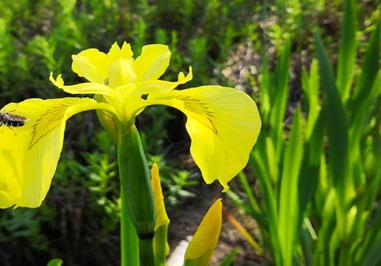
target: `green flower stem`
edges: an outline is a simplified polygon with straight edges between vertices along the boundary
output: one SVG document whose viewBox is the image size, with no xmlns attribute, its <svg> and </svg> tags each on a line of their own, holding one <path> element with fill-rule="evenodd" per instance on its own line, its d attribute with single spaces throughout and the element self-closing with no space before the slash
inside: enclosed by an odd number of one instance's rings
<svg viewBox="0 0 381 266">
<path fill-rule="evenodd" d="M 141 265 L 148 266 L 154 266 L 155 264 L 153 250 L 153 238 L 148 238 L 146 239 L 140 239 L 139 243 L 140 251 L 140 259 Z"/>
<path fill-rule="evenodd" d="M 137 233 L 139 239 L 140 265 L 145 266 L 153 266 L 154 256 L 152 240 L 154 236 L 155 216 L 152 188 L 151 189 L 150 173 L 140 137 L 139 133 L 136 127 L 133 125 L 127 129 L 120 130 L 119 134 L 118 149 L 118 160 L 122 189 L 122 201 L 125 200 L 126 208 Z"/>
<path fill-rule="evenodd" d="M 127 198 L 126 193 L 123 193 L 123 187 L 125 187 L 125 179 L 121 177 L 121 203 L 122 207 L 121 212 L 121 266 L 139 266 L 139 240 L 134 226 L 130 217 L 127 205 Z"/>
</svg>

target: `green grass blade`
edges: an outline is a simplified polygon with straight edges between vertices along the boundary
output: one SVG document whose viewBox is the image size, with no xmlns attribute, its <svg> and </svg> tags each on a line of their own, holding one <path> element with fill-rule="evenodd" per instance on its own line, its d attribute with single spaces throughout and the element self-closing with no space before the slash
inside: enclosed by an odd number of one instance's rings
<svg viewBox="0 0 381 266">
<path fill-rule="evenodd" d="M 308 115 L 306 135 L 306 143 L 304 149 L 305 150 L 303 160 L 301 171 L 301 176 L 299 180 L 299 206 L 301 214 L 305 211 L 316 190 L 319 180 L 321 164 L 320 164 L 323 145 L 324 126 L 320 110 L 319 97 L 319 84 L 318 61 L 314 59 L 311 65 L 310 75 L 308 76 L 306 72 L 304 74 L 303 89 L 308 101 Z M 303 219 L 303 215 L 299 215 L 298 228 L 302 225 Z"/>
<path fill-rule="evenodd" d="M 50 260 L 47 265 L 48 266 L 59 266 L 63 265 L 63 260 L 58 258 L 57 258 Z"/>
<path fill-rule="evenodd" d="M 371 89 L 369 87 L 369 93 L 360 100 L 362 101 L 357 101 L 356 106 L 356 111 L 353 115 L 351 120 L 352 122 L 350 130 L 350 134 L 351 148 L 354 149 L 358 149 L 358 144 L 359 146 L 361 138 L 369 129 L 369 124 L 370 126 L 369 120 L 374 110 L 377 99 L 380 95 L 381 91 L 381 71 L 380 69 L 374 78 Z M 351 154 L 359 152 L 359 150 L 352 150 Z"/>
<path fill-rule="evenodd" d="M 279 220 L 278 227 L 280 244 L 282 253 L 283 265 L 289 266 L 292 265 L 293 255 L 296 249 L 297 237 L 298 233 L 296 227 L 298 219 L 298 215 L 300 215 L 298 208 L 298 181 L 300 168 L 302 160 L 303 153 L 302 126 L 302 118 L 300 109 L 298 109 L 294 116 L 290 138 L 285 153 L 282 175 L 281 184 L 279 204 Z"/>
<path fill-rule="evenodd" d="M 356 258 L 357 262 L 363 262 L 366 260 L 365 258 L 369 252 L 376 244 L 378 240 L 377 241 L 377 236 L 380 232 L 381 224 L 381 208 L 379 205 L 378 208 L 373 216 L 371 220 L 371 223 L 367 225 L 367 230 L 363 242 L 357 251 Z M 375 180 L 376 184 L 370 184 L 370 186 L 373 185 L 378 185 L 379 188 L 381 177 L 381 173 L 379 173 L 378 176 L 374 177 L 374 182 Z M 373 202 L 372 200 L 370 208 L 371 207 L 373 207 Z"/>
<path fill-rule="evenodd" d="M 298 228 L 302 227 L 303 219 L 303 214 L 306 210 L 316 191 L 319 181 L 321 166 L 321 156 L 323 152 L 323 143 L 324 129 L 323 124 L 322 117 L 323 116 L 319 115 L 316 122 L 311 135 L 310 139 L 307 139 L 304 148 L 304 153 L 299 182 L 298 187 L 299 185 L 299 208 L 301 215 L 299 215 Z"/>
<path fill-rule="evenodd" d="M 344 10 L 344 16 L 341 29 L 341 38 L 340 43 L 338 64 L 337 75 L 337 81 L 336 79 L 337 86 L 341 95 L 341 99 L 345 102 L 349 96 L 354 73 L 356 56 L 356 8 L 354 0 L 346 0 Z"/>
<path fill-rule="evenodd" d="M 234 260 L 238 254 L 239 253 L 239 249 L 240 248 L 236 247 L 234 248 L 230 251 L 230 252 L 224 259 L 220 264 L 220 266 L 228 266 L 235 265 L 233 264 Z"/>
<path fill-rule="evenodd" d="M 380 265 L 381 257 L 381 251 L 380 253 L 381 247 L 381 232 L 378 232 L 377 237 L 373 244 L 368 252 L 365 257 L 364 262 L 362 265 L 367 266 L 375 266 Z"/>
<path fill-rule="evenodd" d="M 278 59 L 279 63 L 276 67 L 275 72 L 272 78 L 275 84 L 272 84 L 274 87 L 273 93 L 271 99 L 271 108 L 270 120 L 271 134 L 275 148 L 277 161 L 278 163 L 281 157 L 284 137 L 283 136 L 283 130 L 284 122 L 287 106 L 289 91 L 289 61 L 291 48 L 291 44 L 289 39 L 281 51 Z"/>
<path fill-rule="evenodd" d="M 259 207 L 254 195 L 251 189 L 245 173 L 241 172 L 238 175 L 241 185 L 245 193 L 248 198 L 250 204 L 254 211 L 259 212 Z"/>
<path fill-rule="evenodd" d="M 319 99 L 319 78 L 318 61 L 315 59 L 312 60 L 309 76 L 304 70 L 302 76 L 302 88 L 307 99 L 308 105 L 308 115 L 307 126 L 306 139 L 310 138 L 313 131 L 314 126 L 320 110 Z"/>
<path fill-rule="evenodd" d="M 337 190 L 339 203 L 344 208 L 346 199 L 350 199 L 353 193 L 353 188 L 352 181 L 348 173 L 348 128 L 344 108 L 335 82 L 331 63 L 329 61 L 319 34 L 315 33 L 315 43 L 317 55 L 319 62 L 319 68 L 321 87 L 326 99 L 323 108 L 326 123 L 326 127 L 329 143 L 329 153 L 328 160 L 329 170 L 332 175 L 333 182 Z"/>
<path fill-rule="evenodd" d="M 279 178 L 279 164 L 277 160 L 277 157 L 275 147 L 272 138 L 268 137 L 266 137 L 265 144 L 266 149 L 267 165 L 269 172 L 269 177 L 272 183 L 274 184 L 278 184 Z"/>
<path fill-rule="evenodd" d="M 322 215 L 323 222 L 318 234 L 318 238 L 319 240 L 316 248 L 314 261 L 314 265 L 328 266 L 333 265 L 331 262 L 333 259 L 330 250 L 330 243 L 334 237 L 333 233 L 335 228 L 336 223 L 335 208 L 334 210 L 336 198 L 333 189 L 326 197 Z"/>
<path fill-rule="evenodd" d="M 226 192 L 227 197 L 232 201 L 232 203 L 235 205 L 241 210 L 242 210 L 247 214 L 253 217 L 256 221 L 261 230 L 268 230 L 268 217 L 261 211 L 258 212 L 254 210 L 253 209 L 251 205 L 243 201 L 241 197 L 231 189 Z"/>
<path fill-rule="evenodd" d="M 307 266 L 313 265 L 312 262 L 313 259 L 312 242 L 311 236 L 306 228 L 303 228 L 302 232 L 301 230 L 301 235 L 300 239 L 301 243 L 301 247 L 303 252 L 305 264 Z"/>
<path fill-rule="evenodd" d="M 381 45 L 380 26 L 381 22 L 379 21 L 376 26 L 375 30 L 373 32 L 368 45 L 365 56 L 364 61 L 361 68 L 361 73 L 359 79 L 358 85 L 356 87 L 355 92 L 355 99 L 352 106 L 352 110 L 354 111 L 356 106 L 363 101 L 364 98 L 368 95 L 373 83 L 380 68 L 380 53 Z"/>
<path fill-rule="evenodd" d="M 264 209 L 268 216 L 268 221 L 269 235 L 271 235 L 271 242 L 274 259 L 277 265 L 281 265 L 281 257 L 279 243 L 279 239 L 277 227 L 277 222 L 278 218 L 277 213 L 277 204 L 274 190 L 273 190 L 268 173 L 266 169 L 266 165 L 262 156 L 264 153 L 259 150 L 258 145 L 251 155 L 250 162 L 255 172 L 259 182 L 263 195 Z"/>
<path fill-rule="evenodd" d="M 266 56 L 262 63 L 261 72 L 259 76 L 260 96 L 260 103 L 261 101 L 260 109 L 261 117 L 264 124 L 268 124 L 269 122 L 269 116 L 271 108 L 271 99 L 272 87 L 270 83 L 270 75 L 269 71 L 268 60 Z"/>
</svg>

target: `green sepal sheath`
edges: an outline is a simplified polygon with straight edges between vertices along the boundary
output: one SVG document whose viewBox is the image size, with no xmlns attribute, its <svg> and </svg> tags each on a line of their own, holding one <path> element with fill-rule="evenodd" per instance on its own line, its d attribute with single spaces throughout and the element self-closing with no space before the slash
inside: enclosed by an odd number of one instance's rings
<svg viewBox="0 0 381 266">
<path fill-rule="evenodd" d="M 140 266 L 149 266 L 154 265 L 154 260 L 153 241 L 155 225 L 155 214 L 153 196 L 150 179 L 150 174 L 139 133 L 134 124 L 128 128 L 123 128 L 119 130 L 118 145 L 118 161 L 121 184 L 122 199 L 126 201 L 128 212 L 134 226 L 139 239 Z"/>
<path fill-rule="evenodd" d="M 125 186 L 122 191 L 125 195 L 127 199 L 127 205 L 133 222 L 138 235 L 140 239 L 153 238 L 154 234 L 155 220 L 155 215 L 152 188 L 151 190 L 150 174 L 139 133 L 136 127 L 133 124 L 130 128 L 120 133 L 118 144 L 118 160 L 120 175 L 124 182 Z"/>
</svg>

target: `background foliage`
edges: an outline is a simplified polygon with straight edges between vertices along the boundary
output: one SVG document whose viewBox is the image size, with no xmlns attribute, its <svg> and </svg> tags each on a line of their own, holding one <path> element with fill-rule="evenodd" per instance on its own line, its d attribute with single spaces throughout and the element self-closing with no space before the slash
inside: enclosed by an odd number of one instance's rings
<svg viewBox="0 0 381 266">
<path fill-rule="evenodd" d="M 379 183 L 367 183 L 368 173 L 361 172 L 380 156 L 378 138 L 366 138 L 364 134 L 379 134 L 380 117 L 372 114 L 366 133 L 361 133 L 360 142 L 338 152 L 337 162 L 328 161 L 334 156 L 325 154 L 321 143 L 309 142 L 315 124 L 325 120 L 313 108 L 320 108 L 320 99 L 330 96 L 320 89 L 319 78 L 327 83 L 321 86 L 337 86 L 343 101 L 349 103 L 340 109 L 350 122 L 359 119 L 354 111 L 361 99 L 349 93 L 354 86 L 369 88 L 375 83 L 366 84 L 370 77 L 377 75 L 378 65 L 362 66 L 366 60 L 370 36 L 375 30 L 381 7 L 377 1 L 353 1 L 356 5 L 346 18 L 347 24 L 343 23 L 344 1 L 282 0 L 265 1 L 243 0 L 139 0 L 135 1 L 89 0 L 1 0 L 0 8 L 0 105 L 33 97 L 50 98 L 65 95 L 48 83 L 48 72 L 63 73 L 68 84 L 78 81 L 71 71 L 71 55 L 89 47 L 96 47 L 105 52 L 114 41 L 130 41 L 136 55 L 142 46 L 148 43 L 163 43 L 169 45 L 172 52 L 171 64 L 164 79 L 174 79 L 178 71 L 186 71 L 191 63 L 195 79 L 186 86 L 217 83 L 245 90 L 253 96 L 259 104 L 264 122 L 264 129 L 247 173 L 233 184 L 234 191 L 230 196 L 237 205 L 254 217 L 260 229 L 259 241 L 265 249 L 264 260 L 270 263 L 300 259 L 307 264 L 314 249 L 304 245 L 312 242 L 304 241 L 311 222 L 316 229 L 323 223 L 323 212 L 331 210 L 330 219 L 336 223 L 334 212 L 345 217 L 347 210 L 324 207 L 323 203 L 330 193 L 329 177 L 314 177 L 314 169 L 306 168 L 301 153 L 293 154 L 290 149 L 314 149 L 313 158 L 320 168 L 326 165 L 339 173 L 341 165 L 340 158 L 363 149 L 369 156 L 354 169 L 355 189 L 365 189 L 363 193 L 373 193 L 366 203 L 355 203 L 366 209 L 369 219 L 362 218 L 358 228 L 362 232 L 368 223 L 379 221 Z M 84 114 L 68 123 L 64 152 L 48 198 L 41 208 L 28 210 L 22 209 L 0 211 L 0 261 L 2 265 L 40 265 L 54 257 L 62 257 L 67 265 L 118 265 L 119 231 L 118 222 L 119 208 L 117 172 L 115 162 L 115 150 L 107 135 L 100 128 L 93 114 Z M 199 183 L 199 175 L 188 157 L 189 140 L 183 128 L 184 117 L 175 110 L 156 107 L 148 109 L 138 123 L 144 135 L 143 140 L 152 162 L 158 160 L 170 213 L 188 202 Z M 301 207 L 295 217 L 289 211 L 291 207 L 302 203 L 293 195 L 309 188 L 314 202 Z M 319 185 L 300 184 L 299 170 L 308 172 Z M 373 112 L 380 114 L 380 94 L 373 93 L 369 101 L 377 104 Z M 332 128 L 336 129 L 337 108 L 340 104 L 333 102 Z M 335 264 L 337 248 L 329 248 L 328 260 Z M 289 229 L 288 221 L 292 221 L 293 230 L 287 235 L 278 234 L 279 228 Z M 336 147 L 335 137 L 341 139 L 340 135 L 329 135 L 330 147 Z M 332 63 L 335 69 L 334 74 L 320 72 Z M 319 27 L 325 48 L 313 33 Z M 371 56 L 376 63 L 380 51 L 376 47 Z M 334 231 L 331 227 L 321 231 L 325 238 Z M 359 198 L 350 196 L 341 200 L 346 204 Z M 261 172 L 262 159 L 268 164 L 265 172 Z M 359 259 L 368 256 L 365 251 L 356 255 Z M 272 215 L 281 222 L 268 223 Z M 345 245 L 357 237 L 345 239 L 341 244 Z M 346 186 L 338 181 L 333 187 Z M 375 188 L 372 192 L 365 191 L 368 186 Z M 304 222 L 307 209 L 310 220 Z M 379 170 L 371 169 L 376 175 L 380 176 Z M 252 169 L 258 179 L 251 178 Z M 279 242 L 273 241 L 274 236 L 279 236 Z M 328 54 L 329 62 L 323 52 L 324 48 Z M 286 250 L 291 242 L 293 249 Z M 363 158 L 361 152 L 355 159 Z"/>
</svg>

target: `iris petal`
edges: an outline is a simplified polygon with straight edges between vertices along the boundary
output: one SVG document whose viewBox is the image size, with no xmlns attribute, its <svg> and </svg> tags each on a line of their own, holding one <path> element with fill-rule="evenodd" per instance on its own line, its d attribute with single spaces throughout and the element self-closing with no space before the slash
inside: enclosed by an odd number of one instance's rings
<svg viewBox="0 0 381 266">
<path fill-rule="evenodd" d="M 17 127 L 11 127 L 5 128 L 0 131 L 1 138 L 5 138 L 11 140 L 10 144 L 0 146 L 0 165 L 2 166 L 0 187 L 0 208 L 6 208 L 14 205 L 25 207 L 38 207 L 46 195 L 51 183 L 58 161 L 62 148 L 65 128 L 67 119 L 76 113 L 92 109 L 102 109 L 111 110 L 106 104 L 98 103 L 92 99 L 86 98 L 64 98 L 60 99 L 43 100 L 41 99 L 29 99 L 16 104 L 12 103 L 4 107 L 0 112 L 10 112 L 15 109 L 18 115 L 25 118 L 24 125 Z"/>
<path fill-rule="evenodd" d="M 124 42 L 121 48 L 120 49 L 119 45 L 115 42 L 110 49 L 107 55 L 110 61 L 111 62 L 118 59 L 128 59 L 132 58 L 133 54 L 130 44 Z"/>
<path fill-rule="evenodd" d="M 257 107 L 253 100 L 246 94 L 236 89 L 210 85 L 178 91 L 171 91 L 167 93 L 153 94 L 149 97 L 150 104 L 165 104 L 176 108 L 186 114 L 187 118 L 186 128 L 191 138 L 191 155 L 200 169 L 203 177 L 206 183 L 210 183 L 217 179 L 227 190 L 228 186 L 227 183 L 247 164 L 250 152 L 254 145 L 259 134 L 261 122 Z"/>
<path fill-rule="evenodd" d="M 73 94 L 95 94 L 106 95 L 110 96 L 115 95 L 115 91 L 114 91 L 109 87 L 103 84 L 90 82 L 81 83 L 73 85 L 65 85 L 61 75 L 58 75 L 56 79 L 55 80 L 52 73 L 50 73 L 50 77 L 49 78 L 52 83 L 57 87 L 63 90 L 68 93 Z"/>
<path fill-rule="evenodd" d="M 178 80 L 174 82 L 161 80 L 150 80 L 139 83 L 139 91 L 140 89 L 143 93 L 147 93 L 164 92 L 169 91 L 175 88 L 179 85 L 183 84 L 191 80 L 192 80 L 193 76 L 192 71 L 192 67 L 189 67 L 189 71 L 187 75 L 185 76 L 183 72 L 178 73 Z"/>
<path fill-rule="evenodd" d="M 171 54 L 169 50 L 168 46 L 159 44 L 153 44 L 151 45 L 146 45 L 142 48 L 142 52 L 140 56 L 135 60 L 135 69 L 137 77 L 137 82 L 148 80 L 155 80 L 159 78 L 163 75 L 167 68 L 169 64 Z"/>
<path fill-rule="evenodd" d="M 71 56 L 73 60 L 72 66 L 72 70 L 79 75 L 77 76 L 83 77 L 92 82 L 99 83 L 103 83 L 107 79 L 109 63 L 109 59 L 105 53 L 101 52 L 97 49 L 92 48 L 83 51 L 76 55 Z"/>
</svg>

